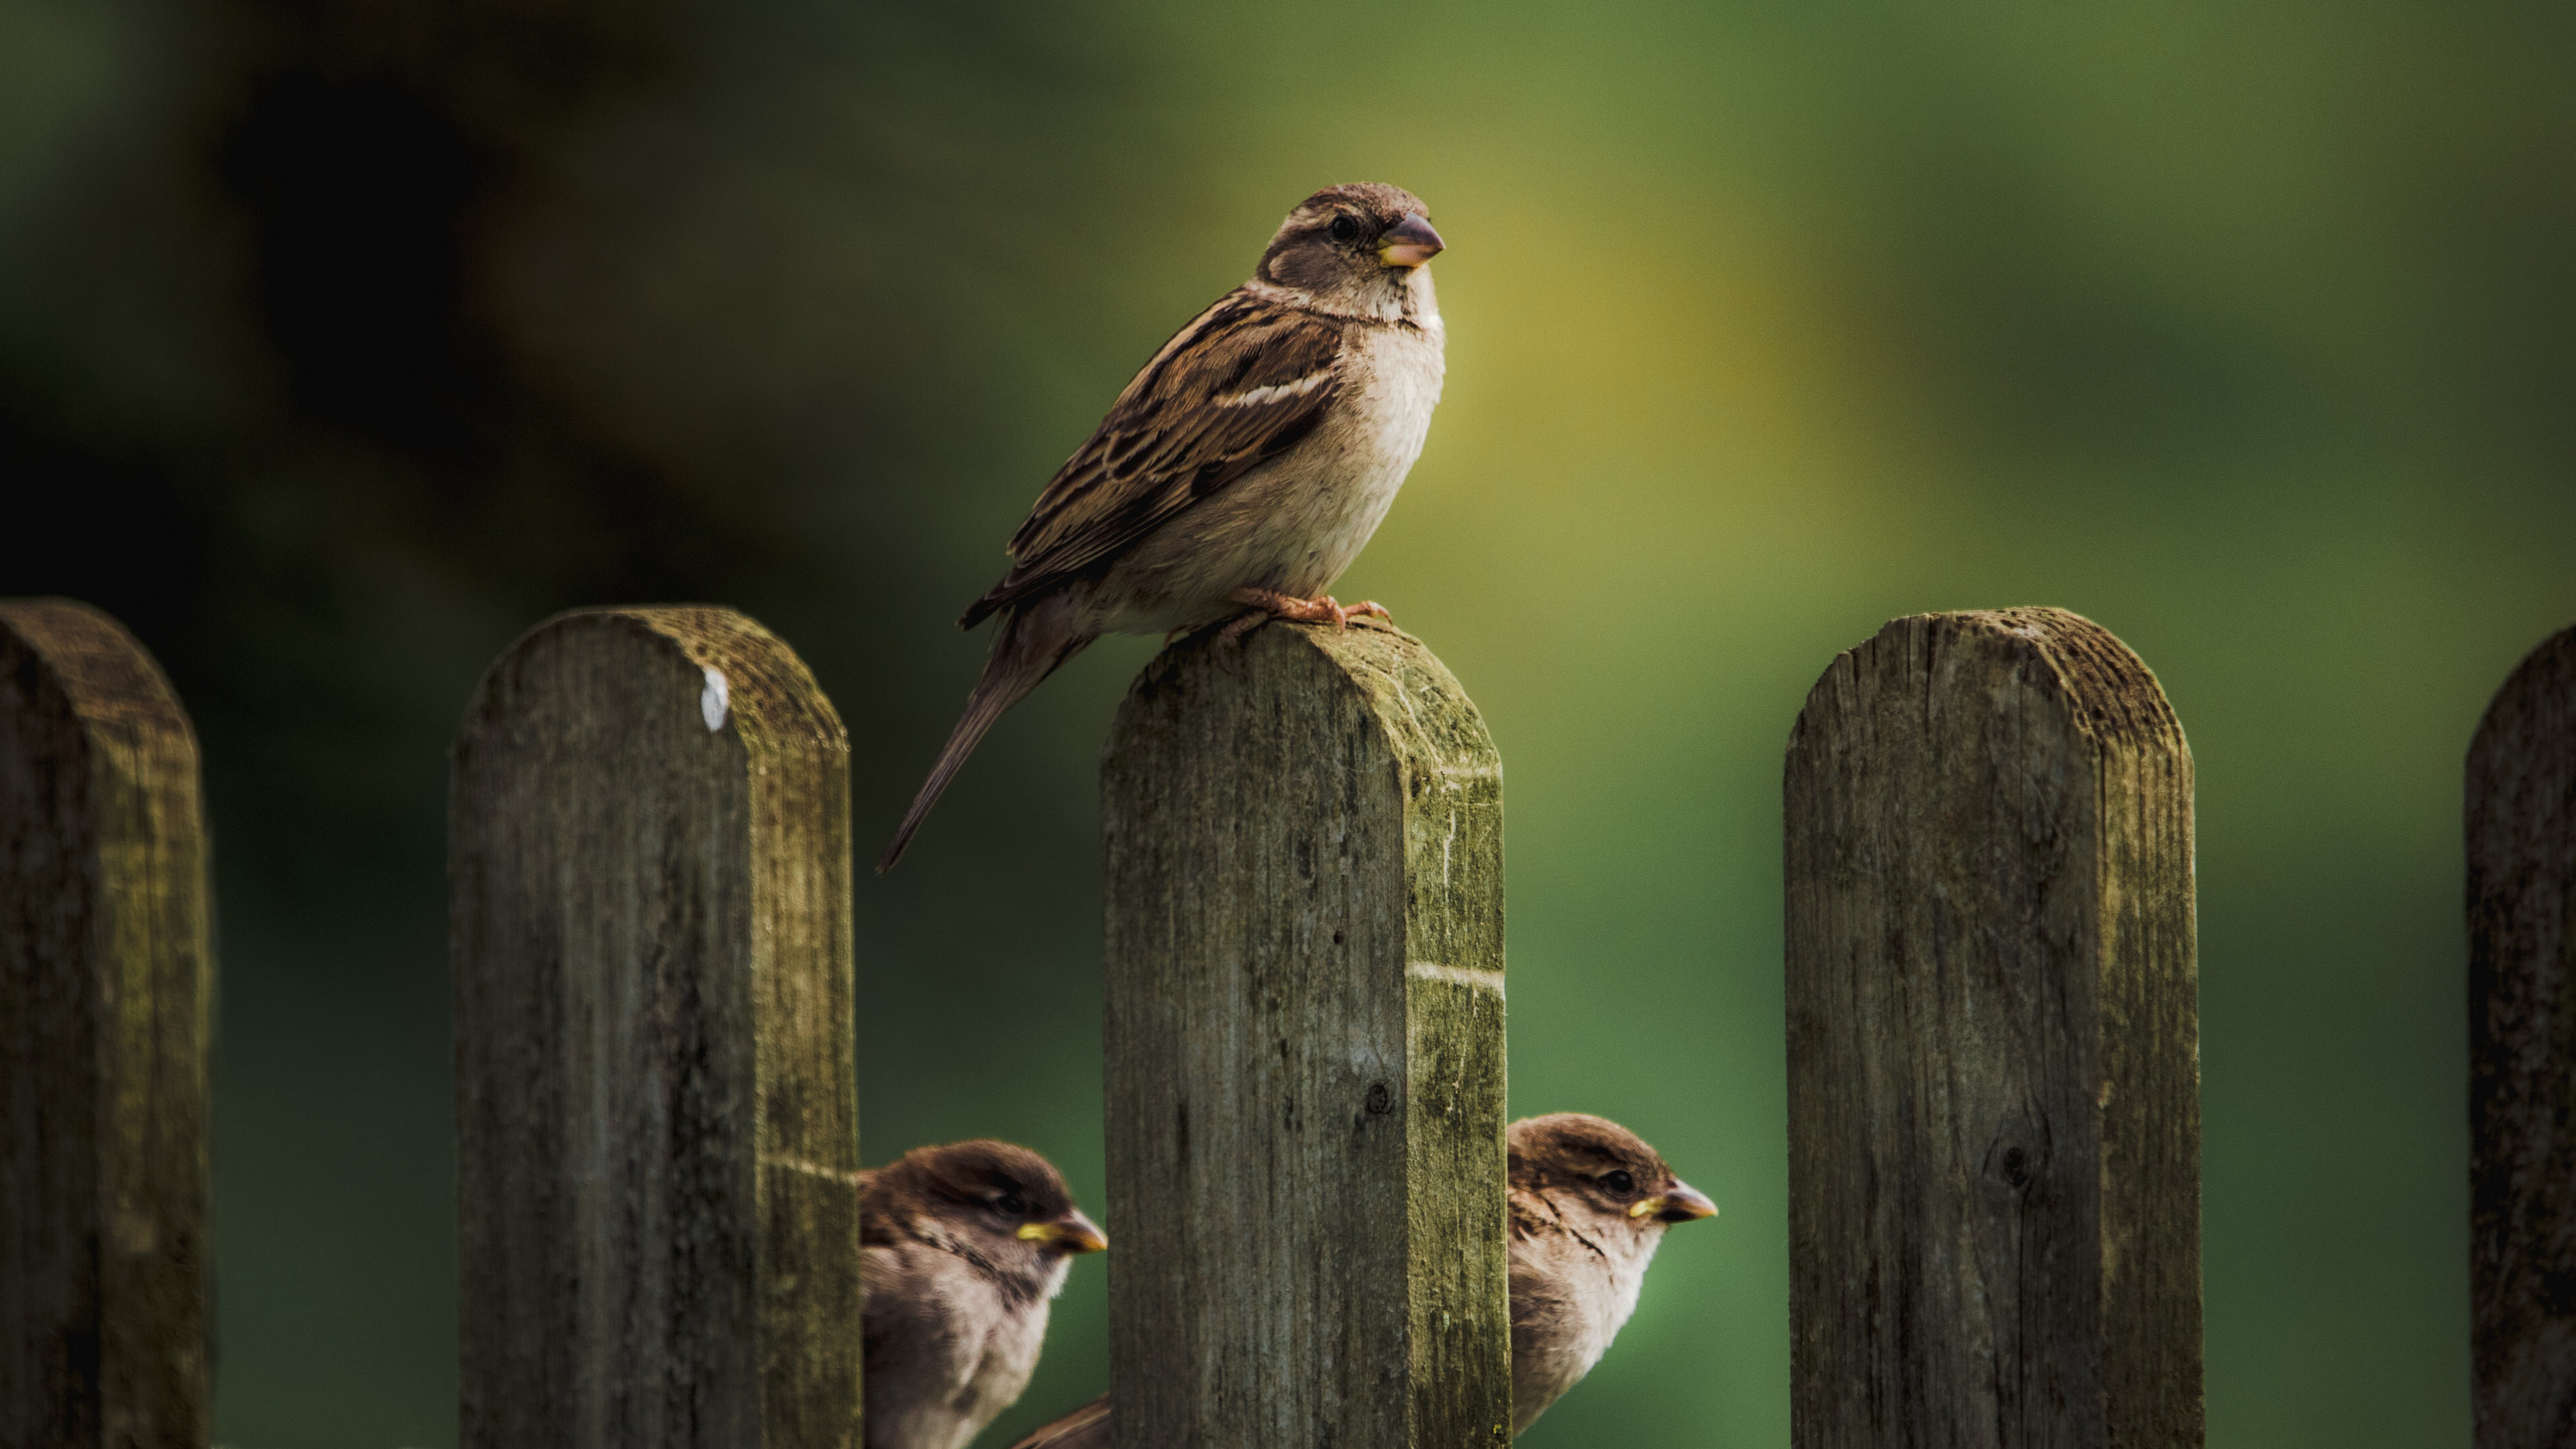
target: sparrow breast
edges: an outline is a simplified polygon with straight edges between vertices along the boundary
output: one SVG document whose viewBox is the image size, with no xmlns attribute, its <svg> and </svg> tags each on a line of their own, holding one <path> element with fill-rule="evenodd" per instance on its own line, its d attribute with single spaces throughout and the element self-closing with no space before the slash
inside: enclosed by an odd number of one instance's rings
<svg viewBox="0 0 2576 1449">
<path fill-rule="evenodd" d="M 1231 612 L 1230 592 L 1250 586 L 1303 598 L 1321 594 L 1350 566 L 1384 518 L 1423 446 L 1443 386 L 1445 334 L 1426 271 L 1412 279 L 1420 309 L 1401 320 L 1336 319 L 1344 340 L 1329 367 L 1330 397 L 1306 438 L 1192 507 L 1140 542 L 1110 570 L 1095 593 L 1108 631 L 1147 632 L 1198 624 Z"/>
<path fill-rule="evenodd" d="M 1358 326 L 1345 351 L 1346 407 L 1320 427 L 1312 466 L 1296 468 L 1301 459 L 1281 459 L 1278 480 L 1270 486 L 1274 506 L 1287 518 L 1270 564 L 1276 581 L 1259 585 L 1301 597 L 1322 593 L 1351 565 L 1383 519 L 1423 448 L 1445 376 L 1445 332 L 1435 307 L 1422 325 Z M 1419 277 L 1420 291 L 1428 297 L 1431 278 Z"/>
</svg>

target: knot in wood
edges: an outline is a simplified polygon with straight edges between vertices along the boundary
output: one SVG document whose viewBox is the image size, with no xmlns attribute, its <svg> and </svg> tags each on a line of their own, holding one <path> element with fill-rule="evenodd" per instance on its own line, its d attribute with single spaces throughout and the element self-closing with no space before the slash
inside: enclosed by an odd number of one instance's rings
<svg viewBox="0 0 2576 1449">
<path fill-rule="evenodd" d="M 1997 1127 L 1985 1157 L 1984 1173 L 2012 1193 L 2024 1193 L 2045 1170 L 2050 1154 L 2050 1136 L 2045 1117 L 2029 1106 L 2010 1112 Z"/>
</svg>

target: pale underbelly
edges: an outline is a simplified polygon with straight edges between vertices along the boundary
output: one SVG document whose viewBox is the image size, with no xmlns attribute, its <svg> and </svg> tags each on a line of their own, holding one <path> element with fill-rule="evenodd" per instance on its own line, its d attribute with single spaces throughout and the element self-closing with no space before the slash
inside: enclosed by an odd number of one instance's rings
<svg viewBox="0 0 2576 1449">
<path fill-rule="evenodd" d="M 1213 621 L 1239 608 L 1227 597 L 1238 588 L 1261 588 L 1300 597 L 1320 596 L 1351 565 L 1383 519 L 1421 447 L 1421 428 L 1365 442 L 1322 436 L 1237 480 L 1218 494 L 1192 507 L 1131 548 L 1099 583 L 1092 596 L 1103 632 L 1154 633 Z"/>
</svg>

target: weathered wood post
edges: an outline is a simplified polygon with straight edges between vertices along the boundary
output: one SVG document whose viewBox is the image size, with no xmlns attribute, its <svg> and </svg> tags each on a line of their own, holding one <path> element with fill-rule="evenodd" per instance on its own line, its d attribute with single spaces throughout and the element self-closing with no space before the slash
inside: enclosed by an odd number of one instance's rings
<svg viewBox="0 0 2576 1449">
<path fill-rule="evenodd" d="M 195 740 L 187 717 L 151 656 L 114 619 L 69 599 L 0 600 L 0 1447 L 205 1446 L 212 1432 L 207 1061 L 215 992 L 206 850 Z"/>
<path fill-rule="evenodd" d="M 1864 1446 L 2196 1446 L 2203 1443 L 2192 763 L 2179 724 L 2148 668 L 2106 630 L 2058 609 L 2016 609 L 1900 618 L 1834 661 L 1810 694 L 1786 753 L 1786 834 L 1793 1443 L 1806 1449 Z"/>
<path fill-rule="evenodd" d="M 466 713 L 454 751 L 450 861 L 458 1135 L 462 1442 L 477 1449 L 854 1446 L 860 1441 L 860 1348 L 847 745 L 841 722 L 794 653 L 754 622 L 723 608 L 641 607 L 571 612 L 535 628 L 495 662 Z"/>
<path fill-rule="evenodd" d="M 2527 657 L 2494 696 L 2469 750 L 2465 774 L 2466 904 L 2469 944 L 2473 1399 L 2476 1443 L 2482 1449 L 2519 1449 L 2576 1444 L 2576 627 L 2556 634 Z"/>
<path fill-rule="evenodd" d="M 1228 654 L 1204 635 L 1165 652 L 1140 676 L 1119 713 L 1103 766 L 1107 884 L 1106 1076 L 1113 1374 L 1121 1443 L 1158 1449 L 1331 1444 L 1336 1449 L 1464 1449 L 1509 1441 L 1510 1400 L 1505 1212 L 1500 763 L 1478 714 L 1448 671 L 1415 639 L 1366 623 L 1340 631 L 1271 623 Z"/>
</svg>

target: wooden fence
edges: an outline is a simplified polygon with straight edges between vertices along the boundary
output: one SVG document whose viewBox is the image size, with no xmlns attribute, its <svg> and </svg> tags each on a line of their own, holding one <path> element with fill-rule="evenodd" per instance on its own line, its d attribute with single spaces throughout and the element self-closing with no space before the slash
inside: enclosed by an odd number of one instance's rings
<svg viewBox="0 0 2576 1449">
<path fill-rule="evenodd" d="M 207 1057 L 212 1015 L 211 905 L 195 739 L 175 695 L 148 655 L 112 619 L 67 600 L 0 601 L 0 1446 L 204 1445 L 212 1428 Z"/>
<path fill-rule="evenodd" d="M 2057 610 L 1902 618 L 1831 662 L 1792 732 L 1785 787 L 1794 1432 L 1801 1446 L 2188 1446 L 2202 1441 L 2191 756 L 2153 675 L 2108 632 Z M 511 646 L 477 690 L 455 745 L 451 825 L 464 1444 L 475 1446 L 856 1446 L 860 1402 L 847 741 L 829 703 L 785 644 L 721 608 L 623 608 L 560 615 Z M 1418 641 L 1368 624 L 1341 633 L 1274 625 L 1228 660 L 1189 640 L 1152 662 L 1120 711 L 1102 770 L 1108 876 L 1106 1063 L 1114 1391 L 1129 1446 L 1463 1449 L 1508 1439 L 1500 763 L 1472 703 Z M 0 1449 L 207 1443 L 211 1414 L 205 1067 L 213 969 L 197 762 L 187 720 L 147 654 L 112 621 L 76 603 L 0 603 Z M 2536 652 L 2499 694 L 2470 754 L 2469 805 L 2479 1443 L 2564 1443 L 2576 1398 L 2576 1004 L 2563 1013 L 2576 865 L 2576 631 Z"/>
</svg>

